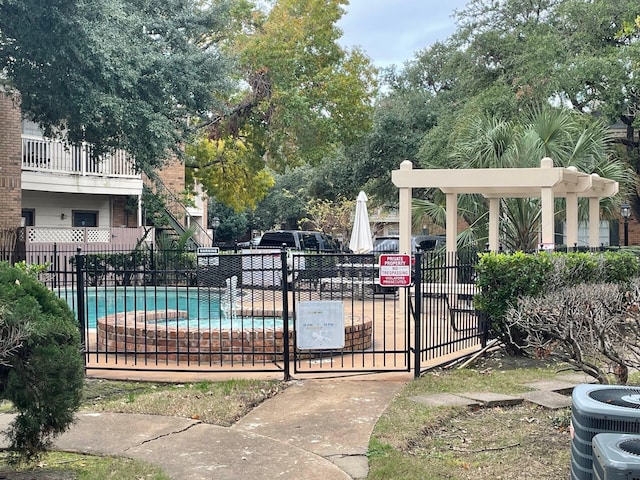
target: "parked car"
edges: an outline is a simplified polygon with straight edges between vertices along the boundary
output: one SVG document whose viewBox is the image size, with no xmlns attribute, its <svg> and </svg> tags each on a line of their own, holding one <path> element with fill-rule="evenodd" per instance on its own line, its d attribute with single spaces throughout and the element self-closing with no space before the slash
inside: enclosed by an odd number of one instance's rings
<svg viewBox="0 0 640 480">
<path fill-rule="evenodd" d="M 411 245 L 412 253 L 417 253 L 418 247 L 423 251 L 433 250 L 445 244 L 446 240 L 446 237 L 442 235 L 417 235 L 411 237 Z M 383 236 L 375 238 L 373 245 L 373 252 L 377 254 L 394 253 L 399 253 L 399 236 L 395 235 L 393 236 Z"/>
<path fill-rule="evenodd" d="M 315 231 L 289 230 L 275 230 L 265 232 L 262 237 L 257 248 L 280 248 L 284 245 L 290 249 L 304 251 L 314 251 L 328 253 L 336 253 L 340 251 L 337 242 L 324 233 Z"/>
</svg>

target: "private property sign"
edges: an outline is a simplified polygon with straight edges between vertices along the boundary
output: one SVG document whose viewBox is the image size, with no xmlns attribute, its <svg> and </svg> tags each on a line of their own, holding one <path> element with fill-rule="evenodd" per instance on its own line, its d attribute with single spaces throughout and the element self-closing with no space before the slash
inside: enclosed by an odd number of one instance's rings
<svg viewBox="0 0 640 480">
<path fill-rule="evenodd" d="M 409 286 L 411 283 L 411 259 L 410 255 L 394 254 L 388 255 L 380 255 L 379 284 L 384 287 L 394 287 Z"/>
</svg>

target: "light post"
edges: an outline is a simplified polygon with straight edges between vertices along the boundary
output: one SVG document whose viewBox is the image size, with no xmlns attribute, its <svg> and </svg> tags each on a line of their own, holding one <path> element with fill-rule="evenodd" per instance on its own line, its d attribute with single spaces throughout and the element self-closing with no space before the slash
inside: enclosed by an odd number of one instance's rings
<svg viewBox="0 0 640 480">
<path fill-rule="evenodd" d="M 624 202 L 621 206 L 621 216 L 623 217 L 624 225 L 624 246 L 628 246 L 628 224 L 629 218 L 631 214 L 631 208 L 629 204 Z"/>
<path fill-rule="evenodd" d="M 216 216 L 212 218 L 212 224 L 211 224 L 213 231 L 213 246 L 217 245 L 216 244 L 216 234 L 221 222 L 220 223 L 220 219 Z"/>
</svg>

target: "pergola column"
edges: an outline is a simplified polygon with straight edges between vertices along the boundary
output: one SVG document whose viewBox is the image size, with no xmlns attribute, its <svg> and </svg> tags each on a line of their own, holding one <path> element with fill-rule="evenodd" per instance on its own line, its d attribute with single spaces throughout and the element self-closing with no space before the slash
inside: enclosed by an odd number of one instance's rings
<svg viewBox="0 0 640 480">
<path fill-rule="evenodd" d="M 554 244 L 554 195 L 552 187 L 541 187 L 541 224 L 542 236 L 541 240 L 544 248 L 553 248 Z M 541 162 L 541 169 L 549 168 L 549 169 L 553 168 L 553 161 L 549 158 L 544 158 Z"/>
<path fill-rule="evenodd" d="M 456 193 L 446 193 L 446 246 L 447 252 L 457 252 L 457 237 L 458 217 L 457 213 L 458 209 L 458 197 Z"/>
<path fill-rule="evenodd" d="M 566 197 L 566 223 L 567 227 L 566 238 L 566 244 L 568 248 L 570 248 L 578 244 L 578 197 L 576 193 L 568 193 Z"/>
<path fill-rule="evenodd" d="M 600 198 L 598 197 L 589 197 L 589 247 L 593 249 L 600 247 L 600 204 L 599 206 Z"/>
<path fill-rule="evenodd" d="M 541 205 L 542 213 L 541 217 L 542 243 L 545 248 L 552 247 L 554 243 L 554 199 L 553 190 L 550 188 L 541 188 Z"/>
<path fill-rule="evenodd" d="M 499 230 L 500 208 L 500 198 L 489 198 L 489 230 L 488 234 L 489 238 L 489 250 L 495 252 L 499 251 Z"/>
<path fill-rule="evenodd" d="M 412 209 L 412 187 L 399 187 L 399 253 L 404 254 L 411 254 L 411 243 L 412 221 L 411 209 Z M 400 170 L 404 172 L 409 171 L 413 169 L 413 165 L 411 161 L 406 160 L 401 163 Z"/>
</svg>

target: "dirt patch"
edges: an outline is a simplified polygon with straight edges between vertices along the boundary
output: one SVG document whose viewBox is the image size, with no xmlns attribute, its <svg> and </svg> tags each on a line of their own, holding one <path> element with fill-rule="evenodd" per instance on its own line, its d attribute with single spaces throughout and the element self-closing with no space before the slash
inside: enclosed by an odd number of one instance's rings
<svg viewBox="0 0 640 480">
<path fill-rule="evenodd" d="M 489 407 L 429 406 L 414 400 L 419 396 L 444 393 L 455 394 L 466 392 L 489 392 L 516 396 L 529 390 L 525 384 L 556 378 L 558 372 L 566 370 L 566 364 L 533 358 L 510 356 L 499 350 L 491 352 L 476 359 L 466 368 L 459 369 L 457 364 L 425 373 L 420 379 L 408 385 L 383 415 L 376 426 L 372 441 L 374 449 L 370 458 L 370 479 L 389 478 L 455 480 L 469 479 L 480 480 L 521 479 L 555 480 L 569 477 L 570 459 L 569 408 L 554 410 L 526 402 L 513 406 Z"/>
<path fill-rule="evenodd" d="M 555 360 L 549 357 L 545 358 L 537 358 L 529 356 L 515 355 L 511 355 L 505 352 L 505 350 L 500 348 L 486 353 L 476 359 L 470 364 L 469 368 L 497 370 L 534 369 L 541 369 L 552 368 L 559 371 L 564 370 L 569 371 L 567 364 Z"/>
<path fill-rule="evenodd" d="M 553 412 L 528 404 L 512 407 L 481 408 L 472 410 L 452 409 L 451 414 L 436 424 L 426 425 L 418 436 L 410 439 L 405 446 L 405 453 L 422 458 L 429 464 L 431 472 L 442 470 L 441 478 L 470 479 L 499 479 L 530 478 L 554 480 L 561 478 L 568 478 L 570 461 L 570 436 L 564 420 L 560 418 L 564 413 Z"/>
</svg>

